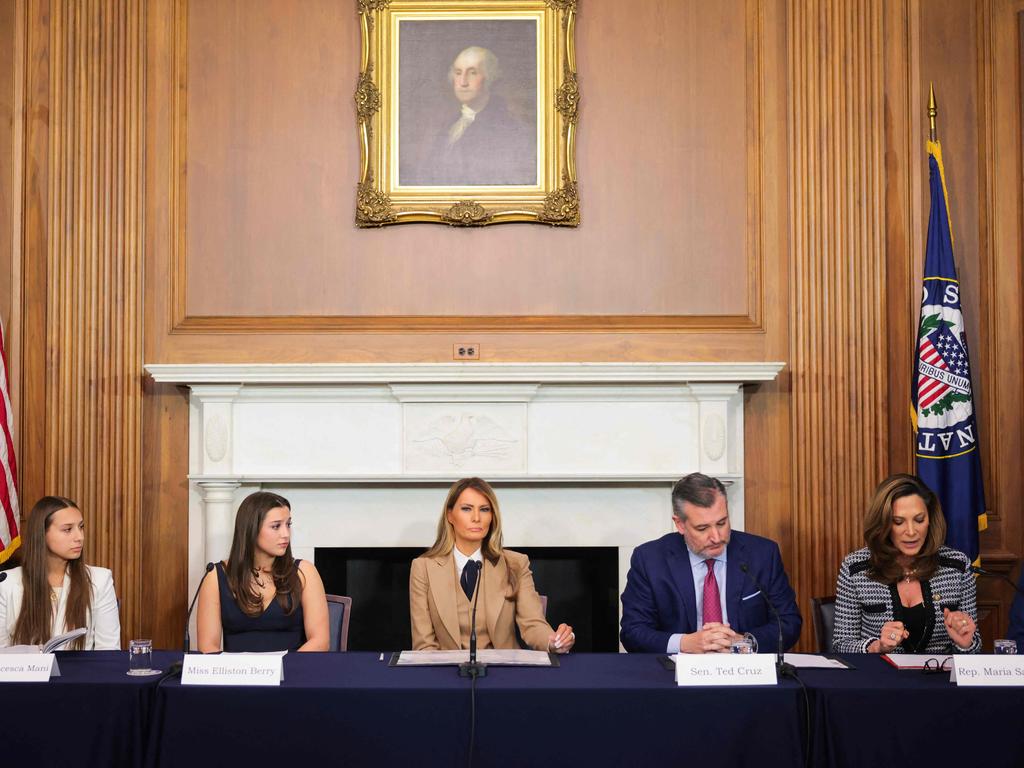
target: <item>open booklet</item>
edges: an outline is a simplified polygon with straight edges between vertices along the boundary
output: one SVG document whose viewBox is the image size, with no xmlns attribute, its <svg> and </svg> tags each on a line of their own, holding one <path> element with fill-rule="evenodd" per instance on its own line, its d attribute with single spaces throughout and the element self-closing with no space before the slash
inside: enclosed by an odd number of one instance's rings
<svg viewBox="0 0 1024 768">
<path fill-rule="evenodd" d="M 18 645 L 0 649 L 0 653 L 35 653 L 48 654 L 60 649 L 69 643 L 83 636 L 87 633 L 87 628 L 78 628 L 51 638 L 45 645 Z"/>
<path fill-rule="evenodd" d="M 937 671 L 948 671 L 952 662 L 951 656 L 942 654 L 882 654 L 881 658 L 899 670 L 922 670 L 930 666 Z"/>
<path fill-rule="evenodd" d="M 489 665 L 530 666 L 558 667 L 558 661 L 549 653 L 542 651 L 515 649 L 483 649 L 478 651 L 477 661 Z M 428 666 L 457 665 L 469 661 L 469 650 L 433 651 L 416 651 L 408 650 L 396 653 L 391 657 L 390 666 Z"/>
</svg>

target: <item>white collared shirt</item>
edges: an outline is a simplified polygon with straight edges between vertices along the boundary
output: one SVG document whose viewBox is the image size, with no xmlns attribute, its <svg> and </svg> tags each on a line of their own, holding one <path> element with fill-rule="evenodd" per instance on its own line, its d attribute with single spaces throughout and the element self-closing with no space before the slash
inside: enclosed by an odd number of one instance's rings
<svg viewBox="0 0 1024 768">
<path fill-rule="evenodd" d="M 461 576 L 465 566 L 468 561 L 473 560 L 482 564 L 482 558 L 481 549 L 479 548 L 472 554 L 468 556 L 463 554 L 457 547 L 453 547 L 453 554 L 454 552 L 457 579 L 461 580 Z"/>
</svg>

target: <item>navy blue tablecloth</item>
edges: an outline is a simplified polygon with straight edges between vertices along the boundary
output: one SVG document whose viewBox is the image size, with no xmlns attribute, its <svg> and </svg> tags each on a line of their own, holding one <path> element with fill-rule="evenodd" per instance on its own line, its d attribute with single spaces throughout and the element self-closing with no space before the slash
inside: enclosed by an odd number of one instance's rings
<svg viewBox="0 0 1024 768">
<path fill-rule="evenodd" d="M 680 689 L 654 656 L 607 654 L 563 656 L 560 668 L 492 667 L 476 687 L 475 766 L 678 764 L 683 756 L 688 763 L 764 767 L 764 744 L 772 742 L 773 765 L 800 765 L 803 740 L 801 691 L 795 684 L 745 689 Z M 184 686 L 170 680 L 159 689 L 155 764 L 204 766 L 291 761 L 301 754 L 303 762 L 329 761 L 344 766 L 419 765 L 464 765 L 467 761 L 470 732 L 471 685 L 452 668 L 390 668 L 374 654 L 289 654 L 285 660 L 285 681 L 280 688 L 221 688 Z"/>
<path fill-rule="evenodd" d="M 850 672 L 802 670 L 799 675 L 811 691 L 814 741 L 812 765 L 851 768 L 866 766 L 983 766 L 987 768 L 1021 768 L 1024 764 L 1024 687 L 958 687 L 949 680 L 949 673 L 925 674 L 919 670 L 898 670 L 875 654 L 842 656 L 857 668 Z"/>
<path fill-rule="evenodd" d="M 126 652 L 58 653 L 62 676 L 44 684 L 0 684 L 3 765 L 96 766 L 129 765 L 196 766 L 330 761 L 331 766 L 458 765 L 468 761 L 471 685 L 451 668 L 392 668 L 373 654 L 289 654 L 285 659 L 285 681 L 279 688 L 183 687 L 178 679 L 128 678 Z M 807 733 L 803 692 L 792 680 L 764 688 L 679 689 L 654 655 L 570 654 L 557 669 L 493 667 L 477 684 L 474 764 L 480 766 L 690 764 L 800 766 Z M 1024 766 L 1024 688 L 957 688 L 947 676 L 896 670 L 876 656 L 846 656 L 857 668 L 851 671 L 800 670 L 810 704 L 811 766 L 944 765 Z M 155 664 L 165 669 L 182 654 L 158 651 Z"/>
<path fill-rule="evenodd" d="M 0 766 L 140 766 L 144 764 L 151 710 L 158 681 L 158 677 L 131 677 L 127 675 L 128 655 L 124 650 L 56 653 L 61 675 L 45 683 L 0 683 Z M 182 654 L 154 653 L 155 665 L 168 664 Z"/>
</svg>

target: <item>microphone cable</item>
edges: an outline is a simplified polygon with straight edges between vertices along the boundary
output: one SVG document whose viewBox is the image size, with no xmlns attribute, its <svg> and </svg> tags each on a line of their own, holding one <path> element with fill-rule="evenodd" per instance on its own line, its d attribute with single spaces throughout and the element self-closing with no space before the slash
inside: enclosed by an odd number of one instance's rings
<svg viewBox="0 0 1024 768">
<path fill-rule="evenodd" d="M 472 768 L 473 764 L 475 747 L 475 733 L 476 705 L 475 698 L 477 679 L 477 675 L 473 674 L 471 681 L 471 715 L 468 758 L 467 764 L 468 768 Z"/>
<path fill-rule="evenodd" d="M 804 707 L 805 721 L 805 726 L 803 752 L 803 765 L 806 767 L 811 765 L 811 711 L 808 691 L 804 683 L 795 672 L 791 675 L 790 679 L 794 680 L 801 686 Z"/>
</svg>

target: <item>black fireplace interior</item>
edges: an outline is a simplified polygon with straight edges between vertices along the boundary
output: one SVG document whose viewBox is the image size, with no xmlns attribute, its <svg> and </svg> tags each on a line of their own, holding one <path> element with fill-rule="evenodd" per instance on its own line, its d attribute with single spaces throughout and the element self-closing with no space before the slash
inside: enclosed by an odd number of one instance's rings
<svg viewBox="0 0 1024 768">
<path fill-rule="evenodd" d="M 315 548 L 315 562 L 328 594 L 349 595 L 353 599 L 348 650 L 383 652 L 410 648 L 411 637 L 408 606 L 408 583 L 411 561 L 424 551 L 420 548 Z M 616 547 L 512 547 L 515 551 L 525 552 L 530 558 L 536 587 L 539 593 L 548 596 L 547 619 L 554 627 L 563 622 L 572 625 L 576 634 L 575 652 L 616 652 L 618 648 L 618 552 Z"/>
</svg>

